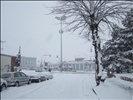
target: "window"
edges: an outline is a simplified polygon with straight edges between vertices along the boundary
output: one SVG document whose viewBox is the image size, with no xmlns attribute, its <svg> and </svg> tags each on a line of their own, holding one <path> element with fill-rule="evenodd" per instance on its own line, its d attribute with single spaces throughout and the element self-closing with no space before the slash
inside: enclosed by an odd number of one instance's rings
<svg viewBox="0 0 133 100">
<path fill-rule="evenodd" d="M 76 69 L 75 66 L 75 64 L 73 64 L 73 68 Z"/>
<path fill-rule="evenodd" d="M 16 73 L 14 73 L 14 77 L 21 77 L 20 73 L 18 72 Z"/>
<path fill-rule="evenodd" d="M 80 64 L 80 70 L 83 70 L 83 64 Z"/>
<path fill-rule="evenodd" d="M 2 74 L 2 78 L 7 78 L 11 77 L 11 74 Z"/>
<path fill-rule="evenodd" d="M 79 70 L 79 64 L 76 64 L 76 69 Z"/>
<path fill-rule="evenodd" d="M 20 73 L 22 77 L 27 77 L 26 74 L 25 74 L 21 72 L 22 73 Z"/>
</svg>

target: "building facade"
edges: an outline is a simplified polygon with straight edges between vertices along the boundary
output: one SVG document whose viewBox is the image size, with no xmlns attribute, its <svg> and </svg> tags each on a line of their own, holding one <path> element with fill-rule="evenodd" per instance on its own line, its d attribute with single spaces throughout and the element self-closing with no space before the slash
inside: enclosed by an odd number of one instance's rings
<svg viewBox="0 0 133 100">
<path fill-rule="evenodd" d="M 11 71 L 14 71 L 14 66 L 16 66 L 16 56 L 7 55 L 5 54 L 1 54 L 1 65 L 0 72 L 3 73 Z"/>
<path fill-rule="evenodd" d="M 95 67 L 96 65 L 94 60 L 84 60 L 84 58 L 75 58 L 75 60 L 66 62 L 65 60 L 62 65 L 63 65 L 63 69 L 66 71 L 84 71 L 85 72 L 90 71 L 94 71 L 95 69 Z M 60 65 L 61 64 L 53 64 L 49 63 L 49 68 L 51 68 L 53 70 L 58 70 Z"/>
<path fill-rule="evenodd" d="M 72 69 L 76 71 L 94 71 L 95 69 L 95 62 L 91 60 L 84 60 L 80 61 L 69 61 L 67 65 L 63 65 L 66 66 L 71 66 Z"/>
<path fill-rule="evenodd" d="M 35 69 L 36 65 L 36 61 L 37 61 L 35 57 L 26 57 L 22 56 L 21 59 L 21 64 L 20 65 L 22 69 Z"/>
</svg>

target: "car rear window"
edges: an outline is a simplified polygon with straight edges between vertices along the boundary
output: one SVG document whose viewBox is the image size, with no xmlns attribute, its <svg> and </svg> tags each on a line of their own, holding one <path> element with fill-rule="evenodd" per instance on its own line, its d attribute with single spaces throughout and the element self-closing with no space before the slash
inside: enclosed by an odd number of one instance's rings
<svg viewBox="0 0 133 100">
<path fill-rule="evenodd" d="M 11 76 L 11 74 L 7 73 L 6 74 L 2 74 L 2 78 L 10 78 Z"/>
</svg>

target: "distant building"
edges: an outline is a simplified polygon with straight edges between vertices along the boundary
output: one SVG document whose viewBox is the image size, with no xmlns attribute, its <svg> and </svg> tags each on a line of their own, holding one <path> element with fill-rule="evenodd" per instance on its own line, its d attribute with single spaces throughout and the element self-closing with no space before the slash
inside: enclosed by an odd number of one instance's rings
<svg viewBox="0 0 133 100">
<path fill-rule="evenodd" d="M 95 69 L 96 64 L 95 64 L 94 60 L 86 60 L 83 58 L 75 58 L 75 60 L 71 61 L 64 61 L 62 65 L 63 65 L 63 69 L 66 71 L 72 71 L 70 70 L 79 71 L 94 71 Z M 54 70 L 57 70 L 58 69 L 60 64 L 53 64 L 49 63 L 49 67 Z"/>
<path fill-rule="evenodd" d="M 91 71 L 95 69 L 95 63 L 93 61 L 87 60 L 83 60 L 85 61 L 77 61 L 79 62 L 75 61 L 70 61 L 68 62 L 70 67 L 71 66 L 72 66 L 73 70 L 80 71 Z"/>
<path fill-rule="evenodd" d="M 75 61 L 79 62 L 77 61 L 82 61 L 86 58 L 75 58 Z"/>
<path fill-rule="evenodd" d="M 49 68 L 52 70 L 58 70 L 59 68 L 59 64 L 57 63 L 50 63 L 49 61 L 48 65 L 48 69 Z"/>
<path fill-rule="evenodd" d="M 35 57 L 27 57 L 21 56 L 21 64 L 20 65 L 22 69 L 35 69 L 36 65 L 36 61 L 37 61 Z"/>
</svg>

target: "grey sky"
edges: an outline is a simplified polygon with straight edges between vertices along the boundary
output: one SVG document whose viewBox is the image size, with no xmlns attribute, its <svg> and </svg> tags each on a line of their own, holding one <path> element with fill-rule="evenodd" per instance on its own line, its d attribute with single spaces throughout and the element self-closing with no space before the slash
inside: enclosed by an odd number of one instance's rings
<svg viewBox="0 0 133 100">
<path fill-rule="evenodd" d="M 54 1 L 44 1 L 46 2 L 38 1 L 2 1 L 1 4 L 1 39 L 2 41 L 6 41 L 3 45 L 4 50 L 3 51 L 4 54 L 14 55 L 18 54 L 19 46 L 21 46 L 21 55 L 23 56 L 32 57 L 36 57 L 40 62 L 42 55 L 46 55 L 51 54 L 51 58 L 47 57 L 43 57 L 48 61 L 55 62 L 59 61 L 56 57 L 57 54 L 60 58 L 60 36 L 59 31 L 60 27 L 59 22 L 55 17 L 57 15 L 46 15 L 43 13 L 48 13 L 48 10 L 42 5 L 50 6 L 54 5 Z M 91 42 L 86 42 L 86 40 L 81 38 L 77 34 L 73 34 L 66 32 L 64 33 L 63 34 L 63 60 L 74 60 L 75 57 L 85 57 L 89 59 L 89 56 L 93 56 L 93 54 L 90 54 L 90 48 L 92 48 Z"/>
</svg>

